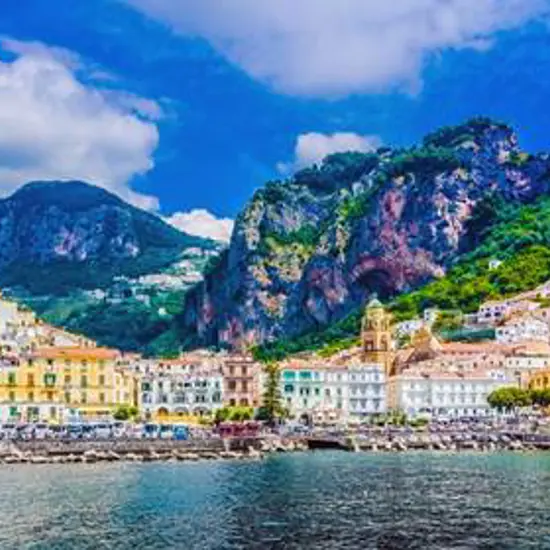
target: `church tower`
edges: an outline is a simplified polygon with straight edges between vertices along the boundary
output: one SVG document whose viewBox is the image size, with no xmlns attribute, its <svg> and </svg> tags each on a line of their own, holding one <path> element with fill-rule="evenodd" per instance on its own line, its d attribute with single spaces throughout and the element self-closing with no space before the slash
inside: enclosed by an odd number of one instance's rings
<svg viewBox="0 0 550 550">
<path fill-rule="evenodd" d="M 391 328 L 391 315 L 386 311 L 381 303 L 378 299 L 374 298 L 367 304 L 362 321 L 361 336 L 364 358 L 365 362 L 376 363 L 383 364 L 387 377 L 392 373 L 394 357 L 393 350 Z"/>
</svg>

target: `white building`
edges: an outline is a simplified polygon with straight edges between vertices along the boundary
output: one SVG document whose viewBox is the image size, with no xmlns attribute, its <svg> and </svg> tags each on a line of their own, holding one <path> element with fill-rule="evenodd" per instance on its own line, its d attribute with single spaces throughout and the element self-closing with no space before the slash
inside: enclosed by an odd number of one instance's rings
<svg viewBox="0 0 550 550">
<path fill-rule="evenodd" d="M 310 361 L 291 360 L 283 364 L 281 368 L 281 390 L 284 406 L 288 408 L 291 415 L 297 419 L 318 422 L 340 421 L 345 419 L 347 412 L 347 382 L 348 374 L 345 369 L 332 367 Z"/>
<path fill-rule="evenodd" d="M 441 372 L 428 372 L 417 370 L 410 370 L 389 379 L 389 397 L 391 409 L 402 411 L 412 417 L 422 414 L 450 417 L 474 416 L 478 417 L 488 415 L 490 408 L 486 398 L 492 391 L 506 383 L 505 373 L 499 370 L 491 371 L 480 371 L 469 373 Z"/>
<path fill-rule="evenodd" d="M 220 366 L 216 363 L 203 362 L 194 364 L 174 360 L 146 366 L 141 385 L 141 400 L 144 417 L 160 420 L 164 417 L 175 417 L 213 415 L 215 411 L 223 406 L 223 378 Z"/>
<path fill-rule="evenodd" d="M 547 323 L 543 321 L 530 316 L 525 316 L 519 318 L 513 319 L 507 322 L 503 325 L 496 328 L 495 335 L 497 342 L 504 344 L 512 344 L 524 341 L 534 341 L 549 342 L 550 338 L 550 329 Z"/>
<path fill-rule="evenodd" d="M 404 321 L 397 323 L 394 327 L 394 333 L 397 337 L 410 336 L 419 331 L 424 325 L 424 320 L 416 318 Z"/>
<path fill-rule="evenodd" d="M 510 304 L 506 301 L 489 301 L 482 303 L 478 311 L 477 318 L 479 324 L 494 324 L 501 320 L 510 313 Z"/>
<path fill-rule="evenodd" d="M 371 415 L 386 412 L 386 385 L 383 365 L 363 363 L 355 361 L 345 365 L 325 364 L 313 361 L 290 360 L 281 365 L 281 391 L 283 402 L 294 418 L 316 422 L 345 422 L 352 419 L 358 419 Z"/>
<path fill-rule="evenodd" d="M 348 418 L 358 418 L 386 412 L 386 382 L 383 364 L 356 364 L 348 367 L 348 409 L 347 414 Z"/>
</svg>

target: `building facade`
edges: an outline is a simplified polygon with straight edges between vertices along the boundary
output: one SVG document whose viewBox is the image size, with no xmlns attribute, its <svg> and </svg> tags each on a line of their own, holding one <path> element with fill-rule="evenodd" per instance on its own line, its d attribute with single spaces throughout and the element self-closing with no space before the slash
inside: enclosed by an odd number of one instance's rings
<svg viewBox="0 0 550 550">
<path fill-rule="evenodd" d="M 347 388 L 348 374 L 345 369 L 332 367 L 323 363 L 311 361 L 290 360 L 281 366 L 281 393 L 284 406 L 289 410 L 291 417 L 308 423 L 339 422 L 347 419 Z"/>
<path fill-rule="evenodd" d="M 496 342 L 504 344 L 513 344 L 525 341 L 537 341 L 549 343 L 550 339 L 550 329 L 547 323 L 539 319 L 529 316 L 523 316 L 509 321 L 500 326 L 496 326 L 495 333 Z"/>
<path fill-rule="evenodd" d="M 119 363 L 121 356 L 118 351 L 102 348 L 49 347 L 39 348 L 29 355 L 20 357 L 16 364 L 4 365 L 0 370 L 0 418 L 4 421 L 48 421 L 61 422 L 78 419 L 85 420 L 110 419 L 117 408 L 122 405 L 139 407 L 139 385 L 135 374 Z"/>
<path fill-rule="evenodd" d="M 202 418 L 211 418 L 219 408 L 223 407 L 223 380 L 221 366 L 212 354 L 197 355 L 170 361 L 148 362 L 144 369 L 141 384 L 142 415 L 145 420 L 163 423 L 192 422 L 198 421 Z"/>
<path fill-rule="evenodd" d="M 386 374 L 383 364 L 352 364 L 347 369 L 348 376 L 347 399 L 348 406 L 347 417 L 351 419 L 360 419 L 368 416 L 385 413 L 387 409 L 386 404 Z"/>
<path fill-rule="evenodd" d="M 261 365 L 253 360 L 250 355 L 240 354 L 226 354 L 220 357 L 222 370 L 223 382 L 223 398 L 225 406 L 238 406 L 256 408 L 260 406 L 261 398 L 261 389 L 260 385 L 261 371 Z"/>
<path fill-rule="evenodd" d="M 390 379 L 388 392 L 391 410 L 401 411 L 412 417 L 425 414 L 442 417 L 480 417 L 487 416 L 491 410 L 487 401 L 487 397 L 491 392 L 505 383 L 505 374 L 501 371 L 477 371 L 472 373 L 434 372 L 429 372 L 418 370 L 412 370 L 402 373 Z"/>
</svg>

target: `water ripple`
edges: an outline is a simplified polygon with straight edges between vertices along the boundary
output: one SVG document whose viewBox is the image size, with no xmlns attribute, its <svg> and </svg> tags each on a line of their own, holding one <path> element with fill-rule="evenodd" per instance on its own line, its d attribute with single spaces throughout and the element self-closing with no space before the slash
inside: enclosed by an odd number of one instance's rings
<svg viewBox="0 0 550 550">
<path fill-rule="evenodd" d="M 13 466 L 0 468 L 0 546 L 1 550 L 176 549 L 203 550 L 266 549 L 302 549 L 459 550 L 470 549 L 497 550 L 550 549 L 550 455 L 489 454 L 485 455 L 419 454 L 373 455 L 323 452 L 272 457 L 262 462 L 210 462 L 187 464 L 124 464 Z"/>
</svg>

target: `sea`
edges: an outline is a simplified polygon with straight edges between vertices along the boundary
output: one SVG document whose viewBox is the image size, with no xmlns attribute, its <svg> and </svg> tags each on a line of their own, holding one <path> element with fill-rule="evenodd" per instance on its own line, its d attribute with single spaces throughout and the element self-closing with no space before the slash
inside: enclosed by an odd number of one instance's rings
<svg viewBox="0 0 550 550">
<path fill-rule="evenodd" d="M 259 461 L 202 461 L 191 463 L 119 463 L 52 465 L 13 465 L 0 467 L 0 549 L 34 550 L 245 549 L 373 549 L 396 550 L 419 549 L 482 549 L 493 550 L 550 549 L 550 454 L 461 454 L 427 453 L 378 454 L 322 451 L 275 455 Z"/>
</svg>

